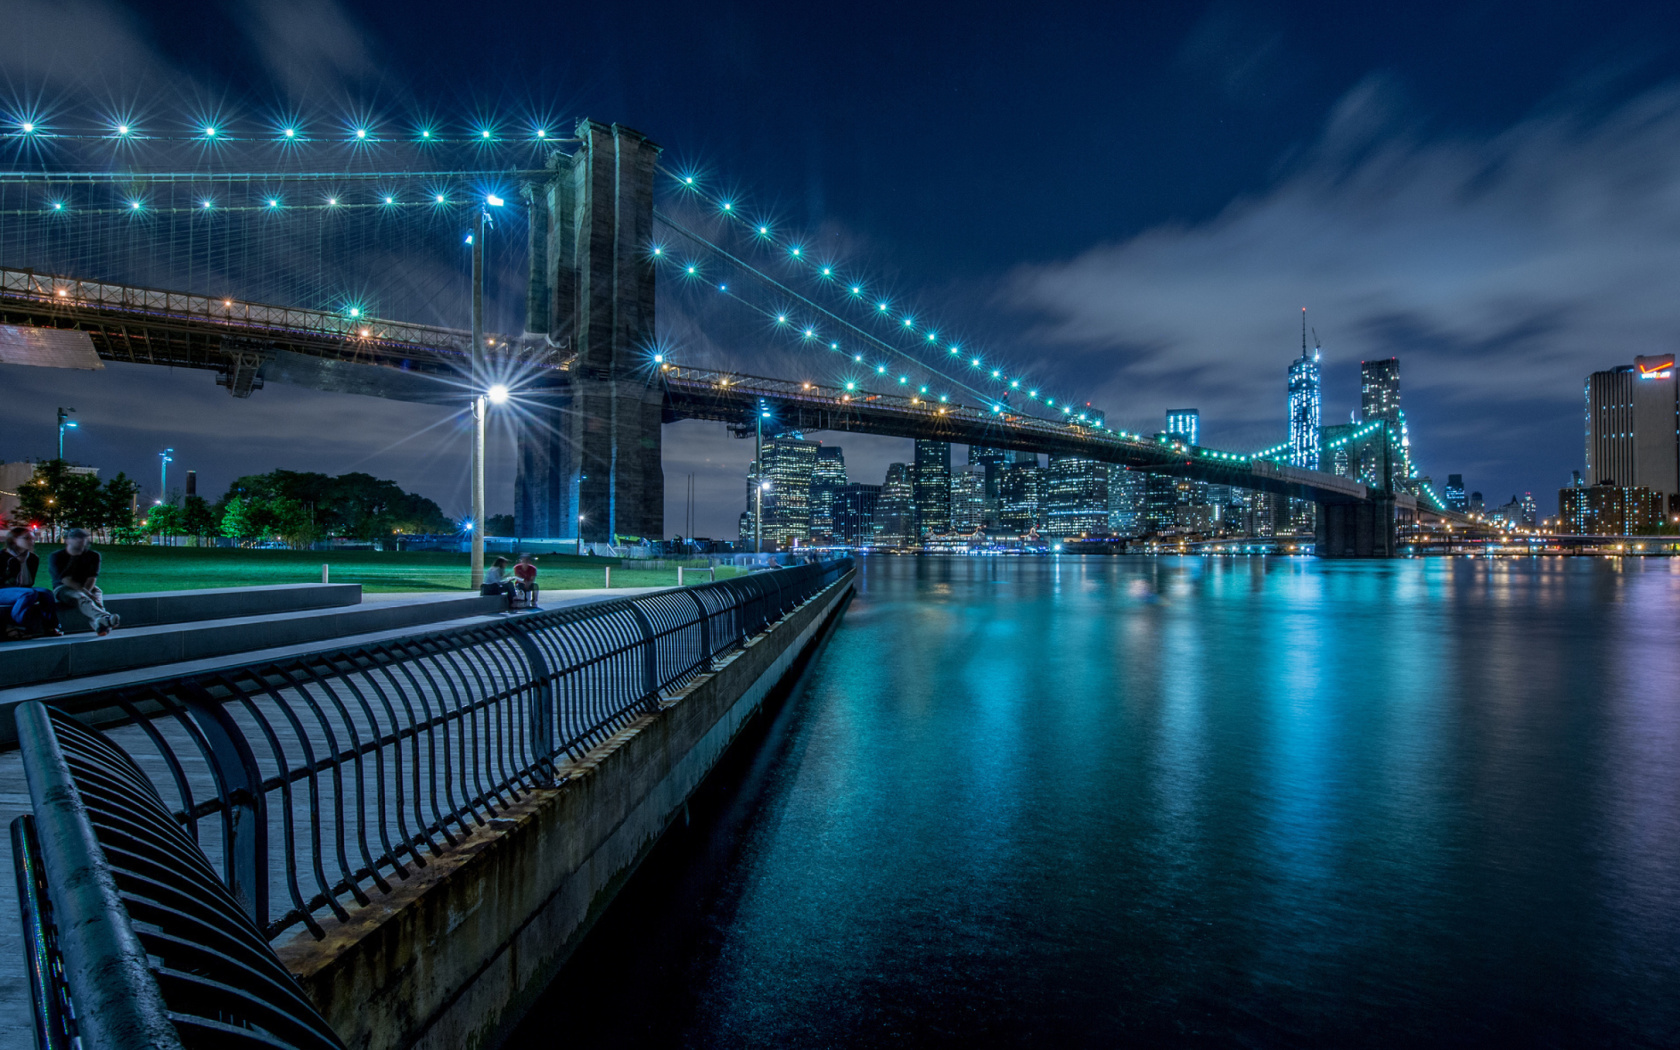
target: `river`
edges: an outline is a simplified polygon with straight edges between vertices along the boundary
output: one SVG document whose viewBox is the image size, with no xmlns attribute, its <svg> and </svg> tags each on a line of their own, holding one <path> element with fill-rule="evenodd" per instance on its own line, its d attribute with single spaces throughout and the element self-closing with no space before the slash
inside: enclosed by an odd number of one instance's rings
<svg viewBox="0 0 1680 1050">
<path fill-rule="evenodd" d="M 1680 1046 L 1680 559 L 1438 559 L 1359 563 L 1290 558 L 869 558 L 859 559 L 858 595 L 801 688 L 743 743 L 625 889 L 516 1035 L 514 1045 L 616 1047 L 1091 1045 L 1303 1046 Z"/>
</svg>

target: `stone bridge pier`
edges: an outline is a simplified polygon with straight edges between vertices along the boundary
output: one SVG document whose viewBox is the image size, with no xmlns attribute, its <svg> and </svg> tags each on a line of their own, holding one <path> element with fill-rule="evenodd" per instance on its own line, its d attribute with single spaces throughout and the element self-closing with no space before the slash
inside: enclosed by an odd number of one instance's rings
<svg viewBox="0 0 1680 1050">
<path fill-rule="evenodd" d="M 1392 494 L 1378 494 L 1369 499 L 1318 503 L 1315 550 L 1318 557 L 1335 558 L 1390 558 L 1398 555 L 1397 502 Z"/>
<path fill-rule="evenodd" d="M 662 398 L 649 357 L 655 336 L 655 269 L 646 249 L 652 238 L 654 172 L 661 148 L 633 129 L 586 120 L 577 124 L 578 150 L 570 157 L 557 155 L 550 163 L 555 172 L 545 183 L 529 185 L 531 274 L 527 306 L 527 330 L 574 354 L 566 382 L 524 399 L 537 418 L 521 424 L 515 502 L 516 528 L 521 536 L 580 537 L 586 542 L 611 542 L 615 534 L 654 537 L 663 535 Z"/>
</svg>

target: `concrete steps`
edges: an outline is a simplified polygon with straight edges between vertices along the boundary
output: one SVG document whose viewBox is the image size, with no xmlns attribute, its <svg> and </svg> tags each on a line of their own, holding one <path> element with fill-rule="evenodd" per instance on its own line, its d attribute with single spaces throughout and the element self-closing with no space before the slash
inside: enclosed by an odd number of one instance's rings
<svg viewBox="0 0 1680 1050">
<path fill-rule="evenodd" d="M 295 584 L 256 587 L 220 588 L 107 595 L 104 602 L 107 609 L 121 617 L 125 628 L 130 628 L 358 605 L 362 602 L 361 584 Z M 84 617 L 76 609 L 60 608 L 60 618 L 66 633 L 92 630 Z"/>
<path fill-rule="evenodd" d="M 461 593 L 435 595 L 380 596 L 360 604 L 220 617 L 133 627 L 125 617 L 124 626 L 103 638 L 87 634 L 0 644 L 0 689 L 41 682 L 60 680 L 313 642 L 502 612 L 506 606 L 503 597 Z"/>
</svg>

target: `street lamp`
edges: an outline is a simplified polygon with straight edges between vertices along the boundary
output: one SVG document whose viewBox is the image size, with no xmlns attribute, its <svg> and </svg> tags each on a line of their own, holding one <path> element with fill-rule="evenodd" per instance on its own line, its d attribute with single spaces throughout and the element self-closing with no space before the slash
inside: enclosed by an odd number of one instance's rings
<svg viewBox="0 0 1680 1050">
<path fill-rule="evenodd" d="M 64 438 L 66 430 L 77 428 L 77 422 L 68 419 L 68 415 L 76 411 L 74 408 L 66 409 L 60 406 L 57 410 L 58 432 L 58 460 L 62 462 L 64 458 Z"/>
<path fill-rule="evenodd" d="M 490 221 L 487 207 L 501 207 L 505 201 L 490 193 L 476 213 L 473 233 L 470 238 L 472 250 L 472 337 L 470 382 L 473 398 L 474 431 L 472 449 L 472 521 L 483 522 L 484 512 L 485 404 L 484 345 L 483 312 L 484 270 L 483 240 Z M 471 588 L 476 591 L 482 586 L 484 575 L 483 529 L 476 528 L 471 531 Z M 498 404 L 507 399 L 507 387 L 498 384 L 486 391 Z M 495 397 L 499 388 L 500 398 Z"/>
<path fill-rule="evenodd" d="M 762 553 L 762 513 L 763 493 L 771 488 L 770 481 L 761 481 L 755 489 L 755 515 L 754 519 L 755 537 L 755 553 Z"/>
<path fill-rule="evenodd" d="M 160 459 L 160 495 L 163 498 L 158 501 L 160 505 L 167 496 L 167 466 L 172 460 L 173 448 L 167 448 L 159 453 Z"/>
</svg>

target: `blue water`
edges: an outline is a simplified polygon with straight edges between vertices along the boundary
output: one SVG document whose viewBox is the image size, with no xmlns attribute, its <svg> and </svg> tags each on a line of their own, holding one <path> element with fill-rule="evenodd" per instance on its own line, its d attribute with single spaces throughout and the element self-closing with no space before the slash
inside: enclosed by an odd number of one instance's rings
<svg viewBox="0 0 1680 1050">
<path fill-rule="evenodd" d="M 1292 559 L 949 559 L 863 558 L 857 598 L 802 688 L 749 740 L 630 884 L 514 1040 L 528 1046 L 915 1046 L 1160 1044 L 1222 1046 L 1680 1046 L 1680 559 L 1419 560 L 1361 564 Z"/>
</svg>

